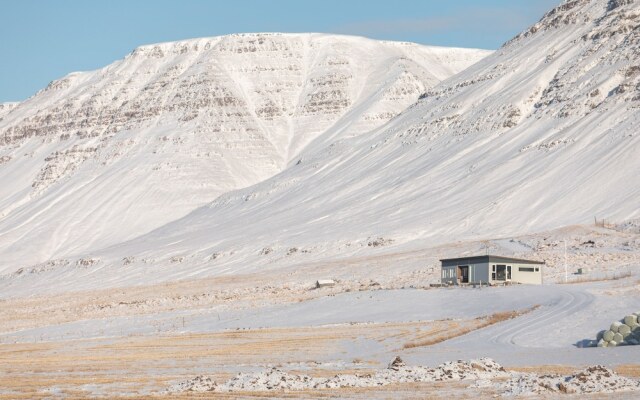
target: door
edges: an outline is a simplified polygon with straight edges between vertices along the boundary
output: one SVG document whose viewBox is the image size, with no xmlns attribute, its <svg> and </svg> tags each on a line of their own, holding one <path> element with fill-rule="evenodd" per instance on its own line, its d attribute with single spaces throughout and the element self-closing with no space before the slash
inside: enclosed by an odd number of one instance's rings
<svg viewBox="0 0 640 400">
<path fill-rule="evenodd" d="M 458 266 L 458 282 L 461 283 L 469 283 L 469 266 Z"/>
</svg>

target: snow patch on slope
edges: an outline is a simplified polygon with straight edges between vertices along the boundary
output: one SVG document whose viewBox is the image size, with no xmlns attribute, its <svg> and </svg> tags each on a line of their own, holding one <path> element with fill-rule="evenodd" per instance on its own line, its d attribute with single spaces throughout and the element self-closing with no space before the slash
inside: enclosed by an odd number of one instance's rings
<svg viewBox="0 0 640 400">
<path fill-rule="evenodd" d="M 225 192 L 254 184 L 272 176 L 300 159 L 299 153 L 345 136 L 356 138 L 385 123 L 415 101 L 423 91 L 487 55 L 489 51 L 430 47 L 408 43 L 382 42 L 356 37 L 315 34 L 244 34 L 141 46 L 123 59 L 97 71 L 72 73 L 54 82 L 23 103 L 0 106 L 0 249 L 4 261 L 16 266 L 112 244 L 140 235 L 182 216 Z"/>
<path fill-rule="evenodd" d="M 327 145 L 303 152 L 299 161 L 271 179 L 245 189 L 224 194 L 209 205 L 136 240 L 105 250 L 105 258 L 137 254 L 145 258 L 158 253 L 192 255 L 193 259 L 185 267 L 192 274 L 214 274 L 273 268 L 287 263 L 286 258 L 261 253 L 261 249 L 306 248 L 323 257 L 361 254 L 370 236 L 393 240 L 394 245 L 425 243 L 433 245 L 461 240 L 513 236 L 591 222 L 595 216 L 613 221 L 634 220 L 640 216 L 636 200 L 640 195 L 640 137 L 636 134 L 640 121 L 640 75 L 635 72 L 640 64 L 640 31 L 625 28 L 638 18 L 638 3 L 626 3 L 612 9 L 605 0 L 566 2 L 541 20 L 539 29 L 518 38 L 461 73 L 426 91 L 419 102 L 369 135 L 353 137 L 344 136 Z M 201 262 L 203 254 L 234 251 L 237 257 L 212 264 Z"/>
</svg>

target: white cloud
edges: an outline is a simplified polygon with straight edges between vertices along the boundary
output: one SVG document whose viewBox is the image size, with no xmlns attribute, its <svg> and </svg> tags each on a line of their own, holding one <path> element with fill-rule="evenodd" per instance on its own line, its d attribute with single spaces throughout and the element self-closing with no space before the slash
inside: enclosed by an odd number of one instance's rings
<svg viewBox="0 0 640 400">
<path fill-rule="evenodd" d="M 419 18 L 409 18 L 390 20 L 374 20 L 355 22 L 335 27 L 334 31 L 339 33 L 369 36 L 414 35 L 419 34 L 428 35 L 433 34 L 454 33 L 474 35 L 479 35 L 483 34 L 495 36 L 506 35 L 503 39 L 505 41 L 509 39 L 508 35 L 522 30 L 539 19 L 547 8 L 541 4 L 540 10 L 524 10 L 509 8 L 468 8 L 452 15 L 434 16 Z"/>
</svg>

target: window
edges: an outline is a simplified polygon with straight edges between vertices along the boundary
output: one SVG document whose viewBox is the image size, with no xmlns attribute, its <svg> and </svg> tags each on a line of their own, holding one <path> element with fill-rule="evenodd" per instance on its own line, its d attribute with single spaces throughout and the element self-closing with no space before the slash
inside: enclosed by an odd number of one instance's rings
<svg viewBox="0 0 640 400">
<path fill-rule="evenodd" d="M 507 267 L 508 266 L 499 264 L 495 266 L 495 274 L 492 274 L 492 276 L 496 275 L 495 276 L 494 280 L 501 281 L 503 281 L 507 280 Z"/>
<path fill-rule="evenodd" d="M 442 278 L 446 278 L 447 276 L 446 277 L 447 273 L 447 271 L 448 270 L 444 269 L 442 271 Z"/>
<path fill-rule="evenodd" d="M 532 267 L 520 267 L 517 269 L 521 272 L 534 272 L 534 268 Z"/>
<path fill-rule="evenodd" d="M 539 272 L 539 268 L 537 266 L 535 269 L 535 272 Z"/>
<path fill-rule="evenodd" d="M 507 266 L 507 280 L 511 280 L 511 266 Z"/>
</svg>

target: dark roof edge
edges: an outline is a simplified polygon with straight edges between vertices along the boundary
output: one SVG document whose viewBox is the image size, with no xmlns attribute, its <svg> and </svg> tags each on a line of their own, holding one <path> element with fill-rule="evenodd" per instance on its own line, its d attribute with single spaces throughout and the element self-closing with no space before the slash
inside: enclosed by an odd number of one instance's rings
<svg viewBox="0 0 640 400">
<path fill-rule="evenodd" d="M 495 261 L 512 262 L 516 263 L 517 262 L 533 264 L 545 264 L 545 262 L 543 261 L 532 260 L 516 258 L 500 256 L 490 255 L 481 255 L 477 256 L 461 257 L 456 258 L 440 259 L 441 262 L 447 261 L 451 261 L 470 260 L 474 259 L 478 261 L 482 260 L 489 262 Z"/>
</svg>

